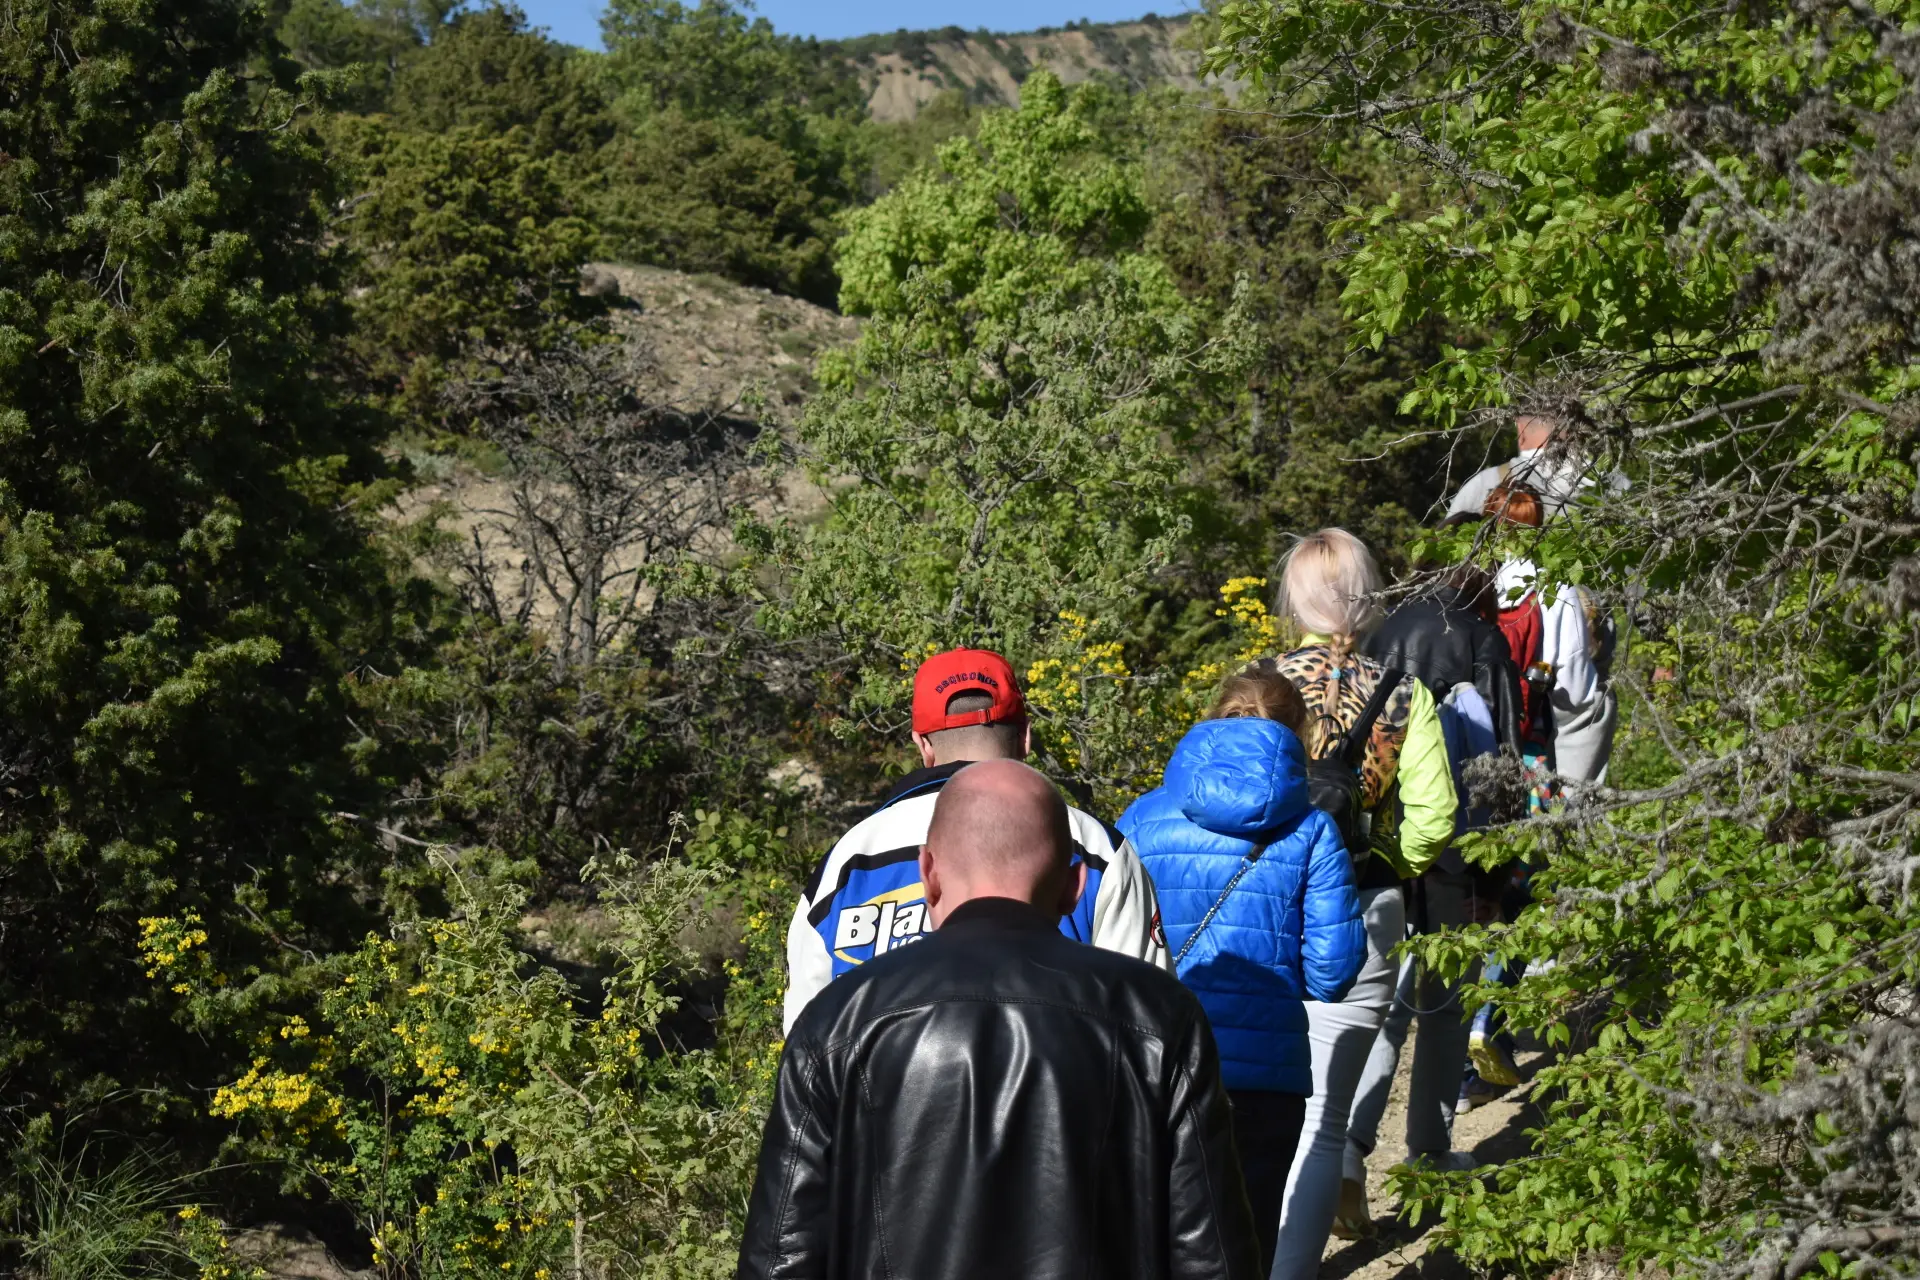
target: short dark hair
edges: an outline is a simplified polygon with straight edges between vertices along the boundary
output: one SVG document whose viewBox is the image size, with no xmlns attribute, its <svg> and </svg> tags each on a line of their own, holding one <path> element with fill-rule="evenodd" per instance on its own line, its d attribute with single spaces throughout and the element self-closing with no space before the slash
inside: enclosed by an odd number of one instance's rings
<svg viewBox="0 0 1920 1280">
<path fill-rule="evenodd" d="M 926 736 L 938 752 L 951 758 L 995 758 L 1022 759 L 1024 755 L 1025 720 L 1007 720 L 993 723 L 940 730 Z M 962 714 L 987 710 L 994 705 L 992 695 L 979 691 L 967 690 L 955 694 L 947 701 L 945 709 L 948 714 Z"/>
</svg>

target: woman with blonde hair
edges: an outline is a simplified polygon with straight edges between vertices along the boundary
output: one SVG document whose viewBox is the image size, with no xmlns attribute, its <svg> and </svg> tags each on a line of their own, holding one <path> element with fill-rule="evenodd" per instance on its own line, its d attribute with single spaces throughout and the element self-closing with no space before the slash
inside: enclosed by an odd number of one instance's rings
<svg viewBox="0 0 1920 1280">
<path fill-rule="evenodd" d="M 1359 760 L 1360 847 L 1350 849 L 1367 940 L 1365 961 L 1354 984 L 1340 1001 L 1306 1003 L 1314 1085 L 1286 1190 L 1272 1280 L 1313 1280 L 1340 1203 L 1349 1114 L 1357 1084 L 1395 993 L 1398 967 L 1390 955 L 1405 936 L 1406 906 L 1400 882 L 1423 872 L 1437 859 L 1454 832 L 1457 800 L 1433 694 L 1419 681 L 1394 673 L 1358 651 L 1380 616 L 1381 574 L 1365 544 L 1345 530 L 1330 527 L 1301 539 L 1286 559 L 1278 609 L 1301 631 L 1300 645 L 1270 661 L 1300 692 L 1308 716 L 1303 740 L 1310 758 L 1321 761 L 1337 752 L 1391 677 Z"/>
<path fill-rule="evenodd" d="M 1271 1267 L 1283 1199 L 1314 1081 L 1304 999 L 1339 1000 L 1358 973 L 1367 951 L 1348 853 L 1332 818 L 1312 805 L 1305 752 L 1298 736 L 1307 711 L 1296 688 L 1267 661 L 1234 674 L 1226 680 L 1209 716 L 1184 735 L 1168 764 L 1162 785 L 1131 804 L 1118 825 L 1155 881 L 1164 929 L 1179 978 L 1200 998 L 1218 1047 L 1223 1081 L 1232 1101 L 1235 1142 L 1266 1265 Z"/>
</svg>

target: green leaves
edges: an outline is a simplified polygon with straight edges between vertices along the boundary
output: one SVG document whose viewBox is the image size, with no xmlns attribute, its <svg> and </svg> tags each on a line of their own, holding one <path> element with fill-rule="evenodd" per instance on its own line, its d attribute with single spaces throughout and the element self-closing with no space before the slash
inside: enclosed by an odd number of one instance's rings
<svg viewBox="0 0 1920 1280">
<path fill-rule="evenodd" d="M 825 358 L 816 372 L 823 388 L 801 423 L 801 458 L 828 499 L 828 518 L 813 527 L 788 526 L 773 543 L 787 575 L 767 619 L 787 633 L 834 635 L 861 663 L 855 711 L 892 710 L 905 692 L 902 677 L 928 649 L 972 643 L 1003 648 L 1019 668 L 1080 642 L 1090 622 L 1123 617 L 1187 530 L 1171 442 L 1182 429 L 1183 397 L 1238 359 L 1231 342 L 1208 343 L 1163 267 L 1137 250 L 1146 215 L 1137 175 L 1088 123 L 1097 90 L 1065 91 L 1050 75 L 1028 80 L 1020 110 L 983 116 L 977 140 L 958 139 L 942 150 L 939 162 L 854 218 L 840 258 L 844 303 L 871 313 L 855 349 Z"/>
<path fill-rule="evenodd" d="M 1125 276 L 1170 302 L 1170 287 L 1137 252 L 1149 216 L 1138 173 L 1094 126 L 1100 98 L 1097 88 L 1066 89 L 1044 69 L 1025 82 L 1019 109 L 983 115 L 975 138 L 956 138 L 941 148 L 937 164 L 910 176 L 894 191 L 852 216 L 839 256 L 843 310 L 883 316 L 910 306 L 903 291 L 908 280 L 918 276 L 926 289 L 945 296 L 951 321 L 937 336 L 952 353 L 971 341 L 994 344 L 1034 294 L 1070 294 L 1089 285 L 1111 259 Z"/>
<path fill-rule="evenodd" d="M 11 424 L 0 440 L 0 864 L 16 925 L 0 941 L 0 1055 L 25 1106 L 52 1108 L 76 1080 L 123 1083 L 155 1098 L 208 1070 L 208 1048 L 186 1039 L 128 966 L 138 916 L 197 910 L 231 963 L 231 1005 L 274 998 L 306 952 L 352 936 L 366 919 L 360 888 L 380 856 L 332 814 L 372 806 L 374 789 L 349 758 L 352 672 L 396 665 L 403 615 L 358 507 L 383 474 L 374 425 L 324 373 L 344 319 L 327 209 L 337 193 L 294 93 L 293 67 L 274 62 L 260 7 L 223 0 L 95 5 L 41 0 L 14 9 L 0 29 L 7 159 L 0 170 L 0 397 Z"/>
<path fill-rule="evenodd" d="M 830 256 L 838 201 L 812 188 L 792 151 L 729 120 L 693 118 L 674 106 L 646 118 L 605 150 L 594 206 L 595 222 L 609 253 L 622 260 L 658 264 L 689 272 L 706 272 L 830 305 L 836 289 Z"/>
<path fill-rule="evenodd" d="M 1542 905 L 1511 927 L 1422 943 L 1428 959 L 1458 973 L 1485 949 L 1556 963 L 1499 1001 L 1562 1053 L 1534 1086 L 1548 1102 L 1535 1157 L 1499 1171 L 1492 1191 L 1431 1174 L 1406 1185 L 1470 1258 L 1542 1269 L 1598 1247 L 1671 1269 L 1763 1265 L 1830 1221 L 1897 1210 L 1910 1169 L 1889 1170 L 1867 1144 L 1884 1120 L 1864 1105 L 1851 1168 L 1810 1167 L 1800 1150 L 1817 1099 L 1894 1097 L 1904 1068 L 1855 1048 L 1882 1019 L 1882 984 L 1858 958 L 1873 955 L 1910 982 L 1914 958 L 1905 872 L 1912 832 L 1891 828 L 1916 764 L 1905 724 L 1912 678 L 1888 651 L 1917 642 L 1912 604 L 1866 584 L 1914 565 L 1913 472 L 1889 445 L 1888 424 L 1911 419 L 1915 326 L 1879 280 L 1888 244 L 1910 244 L 1915 8 L 1766 7 L 1750 12 L 1629 0 L 1572 15 L 1542 3 L 1407 8 L 1363 0 L 1224 5 L 1213 65 L 1249 74 L 1285 113 L 1359 120 L 1419 167 L 1418 199 L 1357 202 L 1337 229 L 1349 278 L 1342 297 L 1357 342 L 1377 347 L 1425 320 L 1475 334 L 1444 350 L 1399 402 L 1448 432 L 1514 404 L 1555 421 L 1554 454 L 1596 479 L 1619 466 L 1632 485 L 1609 482 L 1539 533 L 1479 532 L 1422 539 L 1438 558 L 1532 559 L 1551 581 L 1579 581 L 1610 609 L 1630 600 L 1639 630 L 1616 684 L 1631 724 L 1607 781 L 1533 827 L 1491 836 L 1473 854 L 1542 858 Z"/>
<path fill-rule="evenodd" d="M 836 292 L 829 259 L 838 214 L 861 196 L 867 156 L 863 86 L 829 48 L 776 34 L 771 25 L 724 0 L 685 5 L 673 0 L 612 0 L 603 19 L 608 53 L 599 70 L 622 127 L 602 157 L 596 199 L 612 253 L 686 271 L 714 271 L 743 282 L 794 293 L 829 306 Z"/>
<path fill-rule="evenodd" d="M 1099 618 L 1123 610 L 1183 531 L 1182 516 L 1169 490 L 1174 468 L 1163 438 L 1183 386 L 1197 375 L 1205 353 L 1183 315 L 1155 313 L 1118 267 L 1106 267 L 1085 291 L 1035 296 L 993 344 L 949 357 L 937 353 L 954 313 L 948 300 L 916 277 L 904 289 L 910 310 L 870 323 L 850 360 L 822 370 L 823 392 L 810 408 L 801 431 L 808 466 L 830 497 L 831 518 L 811 530 L 791 530 L 791 588 L 776 615 L 784 628 L 834 630 L 871 655 L 861 702 L 886 707 L 898 699 L 898 665 L 927 649 L 971 643 L 1004 647 L 1018 665 L 1039 656 L 1034 645 L 1064 611 Z"/>
<path fill-rule="evenodd" d="M 580 164 L 611 136 L 613 124 L 590 57 L 529 28 L 525 14 L 516 9 L 490 5 L 456 12 L 433 28 L 431 42 L 400 59 L 385 106 L 396 125 L 409 132 L 439 134 L 462 127 L 494 137 L 521 129 L 533 154 L 567 167 Z"/>
</svg>

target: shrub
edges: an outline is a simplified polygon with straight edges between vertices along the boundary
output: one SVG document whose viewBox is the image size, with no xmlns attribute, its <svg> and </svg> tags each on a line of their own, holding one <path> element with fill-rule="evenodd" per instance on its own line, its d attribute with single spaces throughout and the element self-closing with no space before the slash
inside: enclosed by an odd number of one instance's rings
<svg viewBox="0 0 1920 1280">
<path fill-rule="evenodd" d="M 589 957 L 598 984 L 578 981 L 556 962 L 531 955 L 519 926 L 526 893 L 469 858 L 437 853 L 452 913 L 401 920 L 352 951 L 327 958 L 313 1009 L 280 1017 L 261 1031 L 251 1067 L 214 1094 L 211 1114 L 234 1122 L 237 1147 L 284 1167 L 292 1185 L 320 1192 L 349 1208 L 368 1235 L 379 1275 L 562 1275 L 589 1264 L 609 1275 L 729 1275 L 778 1050 L 781 928 L 794 886 L 771 871 L 786 833 L 702 812 L 672 853 L 643 863 L 620 855 L 588 870 L 601 918 Z M 717 908 L 741 923 L 740 954 L 724 959 L 725 1005 L 713 1044 L 690 1048 L 675 1017 L 704 963 L 689 944 L 712 928 Z M 153 922 L 147 956 L 161 980 L 194 999 L 221 980 L 177 944 L 198 932 L 190 922 Z"/>
</svg>

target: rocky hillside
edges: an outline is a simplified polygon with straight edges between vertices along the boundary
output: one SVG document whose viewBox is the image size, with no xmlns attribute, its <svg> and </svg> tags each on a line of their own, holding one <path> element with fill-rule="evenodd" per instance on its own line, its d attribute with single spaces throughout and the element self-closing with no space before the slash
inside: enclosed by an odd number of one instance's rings
<svg viewBox="0 0 1920 1280">
<path fill-rule="evenodd" d="M 690 275 L 652 267 L 597 263 L 583 269 L 583 287 L 613 302 L 613 327 L 628 349 L 635 390 L 645 402 L 674 409 L 688 423 L 726 422 L 729 432 L 791 429 L 812 387 L 811 366 L 821 352 L 855 341 L 859 322 L 806 302 L 705 275 Z M 550 502 L 562 508 L 577 499 L 570 491 L 514 474 L 489 450 L 457 454 L 411 453 L 409 457 L 419 481 L 397 504 L 394 515 L 406 523 L 431 513 L 461 548 L 459 575 L 491 581 L 502 598 L 528 593 L 530 616 L 538 623 L 552 622 L 566 603 L 551 574 L 529 572 L 529 555 L 539 552 L 528 514 Z M 758 483 L 742 452 L 714 471 L 643 470 L 626 475 L 637 491 L 651 483 L 662 501 L 645 509 L 686 521 L 706 496 L 723 514 L 738 504 L 808 518 L 823 508 L 823 497 L 797 470 L 767 486 Z M 653 529 L 635 526 L 612 538 L 604 568 L 610 573 L 627 573 L 643 562 Z M 725 536 L 712 534 L 717 518 L 702 535 L 709 550 L 729 545 Z"/>
<path fill-rule="evenodd" d="M 1105 74 L 1137 87 L 1168 83 L 1189 89 L 1201 86 L 1198 42 L 1189 39 L 1189 17 L 1161 18 L 1150 14 L 1138 22 L 1115 24 L 1080 24 L 1007 35 L 950 27 L 935 31 L 903 31 L 846 42 L 845 47 L 870 83 L 869 107 L 874 119 L 884 122 L 910 120 L 925 103 L 946 90 L 960 90 L 975 104 L 1017 105 L 1021 83 L 1034 68 L 1045 65 L 1070 84 Z"/>
<path fill-rule="evenodd" d="M 595 263 L 584 270 L 590 286 L 613 290 L 620 300 L 613 313 L 615 329 L 657 365 L 665 383 L 661 390 L 663 401 L 692 414 L 743 416 L 783 426 L 790 425 L 811 384 L 810 370 L 815 357 L 828 347 L 850 343 L 857 333 L 858 322 L 808 302 L 708 275 L 689 275 L 659 268 Z"/>
</svg>

